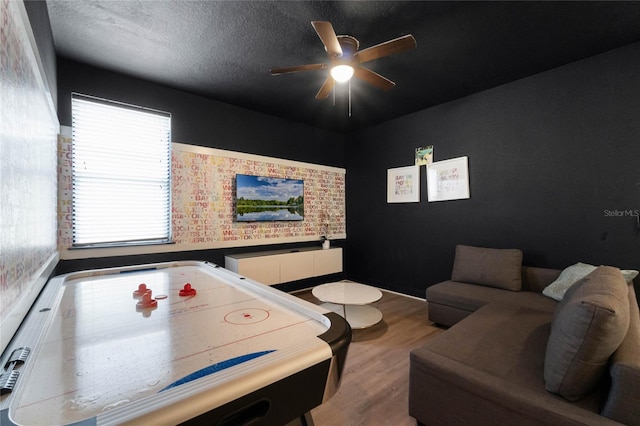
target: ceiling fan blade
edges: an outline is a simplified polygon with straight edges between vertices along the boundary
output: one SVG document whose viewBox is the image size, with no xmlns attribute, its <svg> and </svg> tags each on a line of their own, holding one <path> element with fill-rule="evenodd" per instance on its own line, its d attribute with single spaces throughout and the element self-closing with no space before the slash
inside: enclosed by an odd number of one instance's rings
<svg viewBox="0 0 640 426">
<path fill-rule="evenodd" d="M 361 66 L 357 66 L 354 71 L 354 76 L 370 84 L 383 90 L 387 91 L 396 86 L 394 82 L 368 69 Z"/>
<path fill-rule="evenodd" d="M 311 23 L 325 47 L 325 49 L 330 56 L 342 56 L 343 52 L 331 23 L 327 21 L 312 21 Z"/>
<path fill-rule="evenodd" d="M 321 63 L 319 64 L 310 64 L 298 66 L 281 68 L 272 68 L 270 71 L 272 75 L 276 75 L 301 71 L 305 71 L 325 69 L 327 68 L 327 64 Z"/>
<path fill-rule="evenodd" d="M 316 95 L 316 99 L 324 99 L 328 97 L 330 93 L 333 89 L 335 85 L 335 81 L 330 75 L 325 81 L 323 85 L 320 89 Z"/>
<path fill-rule="evenodd" d="M 354 55 L 360 63 L 364 63 L 383 57 L 398 53 L 415 48 L 417 45 L 415 38 L 411 35 L 407 35 L 379 44 L 357 52 Z"/>
</svg>

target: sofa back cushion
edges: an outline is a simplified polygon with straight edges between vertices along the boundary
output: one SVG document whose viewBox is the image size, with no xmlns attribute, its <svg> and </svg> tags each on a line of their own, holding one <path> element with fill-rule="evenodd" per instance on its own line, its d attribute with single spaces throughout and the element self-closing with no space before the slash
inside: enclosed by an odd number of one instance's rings
<svg viewBox="0 0 640 426">
<path fill-rule="evenodd" d="M 557 279 L 561 272 L 561 270 L 545 268 L 528 266 L 522 265 L 522 291 L 530 291 L 540 293 L 549 285 Z"/>
<path fill-rule="evenodd" d="M 515 291 L 520 291 L 522 286 L 521 272 L 523 255 L 521 250 L 515 249 L 497 249 L 458 245 L 456 250 L 451 280 L 455 281 L 492 287 Z"/>
<path fill-rule="evenodd" d="M 628 287 L 619 269 L 605 266 L 601 266 L 571 287 L 556 308 L 547 345 L 544 366 L 544 375 L 545 387 L 548 391 L 558 394 L 571 401 L 575 401 L 586 395 L 596 386 L 607 366 L 609 358 L 616 350 L 623 340 L 629 327 L 629 312 Z"/>
</svg>

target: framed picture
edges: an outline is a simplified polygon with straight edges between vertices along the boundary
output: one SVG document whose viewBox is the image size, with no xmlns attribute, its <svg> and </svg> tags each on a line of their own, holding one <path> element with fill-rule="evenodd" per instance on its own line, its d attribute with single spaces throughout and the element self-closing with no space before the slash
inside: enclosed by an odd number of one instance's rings
<svg viewBox="0 0 640 426">
<path fill-rule="evenodd" d="M 433 163 L 433 146 L 431 145 L 429 146 L 416 148 L 415 153 L 415 165 L 425 165 Z"/>
<path fill-rule="evenodd" d="M 469 185 L 468 162 L 467 156 L 436 162 L 427 165 L 427 193 L 429 202 L 463 199 L 470 199 Z"/>
<path fill-rule="evenodd" d="M 387 174 L 387 203 L 397 203 L 420 202 L 420 167 L 415 165 L 411 166 L 388 169 Z"/>
</svg>

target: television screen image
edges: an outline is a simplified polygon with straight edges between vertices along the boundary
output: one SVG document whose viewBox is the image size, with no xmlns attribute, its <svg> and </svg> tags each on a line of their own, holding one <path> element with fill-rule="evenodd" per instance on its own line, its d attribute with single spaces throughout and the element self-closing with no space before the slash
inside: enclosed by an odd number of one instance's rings
<svg viewBox="0 0 640 426">
<path fill-rule="evenodd" d="M 261 221 L 300 221 L 304 219 L 304 184 L 303 180 L 283 178 L 277 178 L 236 174 L 236 221 L 248 222 Z"/>
</svg>

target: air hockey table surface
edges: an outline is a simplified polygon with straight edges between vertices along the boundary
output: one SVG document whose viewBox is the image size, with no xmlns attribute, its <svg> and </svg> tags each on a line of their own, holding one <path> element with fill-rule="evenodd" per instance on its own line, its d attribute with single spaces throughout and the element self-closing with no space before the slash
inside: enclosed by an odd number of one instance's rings
<svg viewBox="0 0 640 426">
<path fill-rule="evenodd" d="M 3 356 L 2 363 L 8 366 L 16 349 L 28 347 L 29 351 L 13 390 L 5 396 L 3 417 L 16 425 L 87 424 L 174 424 L 205 421 L 209 424 L 239 424 L 254 421 L 258 424 L 283 424 L 303 414 L 332 396 L 337 390 L 352 331 L 343 318 L 322 308 L 209 263 L 196 261 L 153 264 L 70 273 L 51 279 Z"/>
</svg>

